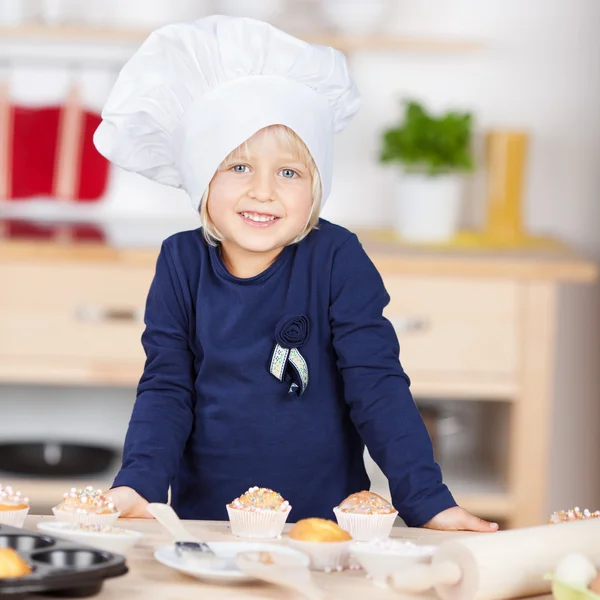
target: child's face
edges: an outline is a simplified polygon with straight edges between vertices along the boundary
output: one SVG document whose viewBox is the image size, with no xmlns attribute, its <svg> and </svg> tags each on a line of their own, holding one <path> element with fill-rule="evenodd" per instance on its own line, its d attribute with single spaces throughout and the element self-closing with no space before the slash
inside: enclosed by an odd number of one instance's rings
<svg viewBox="0 0 600 600">
<path fill-rule="evenodd" d="M 271 252 L 287 245 L 302 233 L 308 222 L 312 207 L 312 177 L 308 168 L 287 143 L 267 129 L 263 129 L 250 138 L 244 145 L 222 164 L 211 182 L 207 205 L 209 216 L 216 228 L 225 239 L 224 244 L 233 244 L 244 250 L 252 252 Z"/>
</svg>

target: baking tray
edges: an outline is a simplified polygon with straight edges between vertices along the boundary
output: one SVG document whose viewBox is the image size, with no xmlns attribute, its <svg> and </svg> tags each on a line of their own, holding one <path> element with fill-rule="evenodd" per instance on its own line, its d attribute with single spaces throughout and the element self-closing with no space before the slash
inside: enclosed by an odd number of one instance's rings
<svg viewBox="0 0 600 600">
<path fill-rule="evenodd" d="M 19 600 L 33 594 L 40 594 L 70 598 L 81 598 L 93 596 L 99 593 L 106 579 L 121 576 L 128 572 L 124 557 L 39 532 L 26 530 L 0 524 L 0 548 L 13 548 L 33 569 L 32 574 L 19 578 L 0 579 L 0 599 Z"/>
</svg>

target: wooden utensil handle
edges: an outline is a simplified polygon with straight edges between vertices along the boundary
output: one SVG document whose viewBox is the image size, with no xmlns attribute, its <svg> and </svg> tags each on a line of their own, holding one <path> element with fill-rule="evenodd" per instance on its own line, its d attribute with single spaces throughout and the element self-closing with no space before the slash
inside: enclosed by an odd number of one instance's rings
<svg viewBox="0 0 600 600">
<path fill-rule="evenodd" d="M 196 539 L 185 527 L 173 509 L 169 506 L 165 504 L 155 503 L 150 503 L 147 507 L 148 512 L 171 533 L 175 541 L 196 541 Z"/>
</svg>

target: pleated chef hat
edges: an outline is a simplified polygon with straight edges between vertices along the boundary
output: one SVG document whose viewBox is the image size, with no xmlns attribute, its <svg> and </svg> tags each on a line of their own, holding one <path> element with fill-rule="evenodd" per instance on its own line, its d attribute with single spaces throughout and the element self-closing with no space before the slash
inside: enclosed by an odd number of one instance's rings
<svg viewBox="0 0 600 600">
<path fill-rule="evenodd" d="M 122 69 L 102 113 L 103 121 L 95 132 L 94 141 L 99 152 L 118 166 L 166 185 L 186 189 L 196 207 L 221 162 L 237 147 L 262 128 L 280 123 L 290 128 L 304 141 L 315 161 L 322 181 L 323 203 L 330 193 L 332 176 L 334 133 L 342 130 L 360 106 L 360 97 L 348 70 L 344 55 L 333 48 L 309 44 L 256 19 L 218 16 L 163 27 L 152 33 Z"/>
</svg>

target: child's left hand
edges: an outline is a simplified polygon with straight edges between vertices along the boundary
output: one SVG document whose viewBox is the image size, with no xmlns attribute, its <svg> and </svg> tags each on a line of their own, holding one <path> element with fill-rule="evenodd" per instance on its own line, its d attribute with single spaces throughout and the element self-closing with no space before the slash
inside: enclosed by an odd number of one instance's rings
<svg viewBox="0 0 600 600">
<path fill-rule="evenodd" d="M 473 515 L 461 507 L 455 506 L 439 513 L 422 527 L 436 530 L 455 531 L 470 531 L 488 533 L 498 531 L 498 525 L 484 520 Z"/>
</svg>

